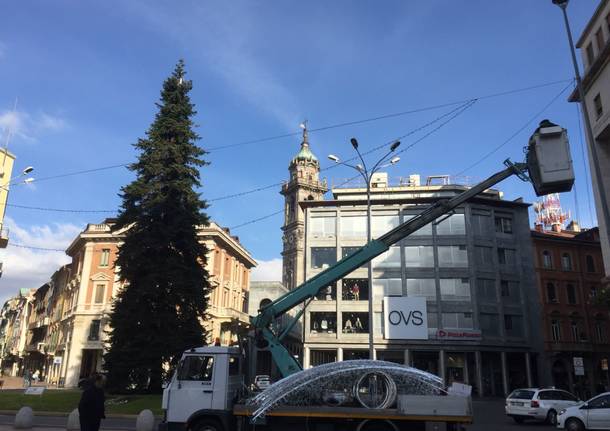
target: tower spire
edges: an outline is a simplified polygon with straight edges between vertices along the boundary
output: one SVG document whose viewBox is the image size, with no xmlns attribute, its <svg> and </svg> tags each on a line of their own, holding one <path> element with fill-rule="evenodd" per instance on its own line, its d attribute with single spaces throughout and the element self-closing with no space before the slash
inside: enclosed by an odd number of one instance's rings
<svg viewBox="0 0 610 431">
<path fill-rule="evenodd" d="M 303 129 L 302 136 L 303 140 L 302 141 L 301 146 L 309 146 L 308 137 L 307 125 L 308 121 L 306 118 L 299 126 Z"/>
</svg>

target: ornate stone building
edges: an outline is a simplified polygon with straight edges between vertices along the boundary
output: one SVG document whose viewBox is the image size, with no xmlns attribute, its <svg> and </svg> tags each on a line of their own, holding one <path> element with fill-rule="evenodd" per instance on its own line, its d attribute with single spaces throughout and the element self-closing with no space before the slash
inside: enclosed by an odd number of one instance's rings
<svg viewBox="0 0 610 431">
<path fill-rule="evenodd" d="M 298 202 L 323 200 L 324 194 L 328 191 L 327 182 L 319 179 L 320 167 L 319 162 L 315 155 L 310 150 L 306 125 L 304 125 L 300 151 L 291 161 L 289 165 L 290 180 L 283 185 L 280 193 L 285 197 L 285 220 L 282 228 L 283 234 L 283 274 L 282 279 L 283 285 L 289 289 L 293 289 L 305 281 L 303 271 L 295 271 L 295 268 L 302 268 L 304 264 L 304 246 L 305 212 Z"/>
</svg>

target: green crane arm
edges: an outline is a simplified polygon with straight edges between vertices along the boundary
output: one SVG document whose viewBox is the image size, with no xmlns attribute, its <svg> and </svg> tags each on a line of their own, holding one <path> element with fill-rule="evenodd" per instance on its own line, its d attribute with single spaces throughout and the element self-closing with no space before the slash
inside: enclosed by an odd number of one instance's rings
<svg viewBox="0 0 610 431">
<path fill-rule="evenodd" d="M 521 163 L 514 164 L 506 160 L 507 168 L 497 173 L 480 183 L 450 199 L 438 201 L 417 216 L 391 230 L 380 237 L 373 240 L 361 248 L 274 301 L 261 308 L 258 315 L 251 318 L 251 322 L 257 332 L 257 336 L 264 338 L 268 344 L 268 348 L 280 372 L 284 377 L 301 370 L 301 366 L 281 342 L 282 338 L 296 323 L 304 311 L 304 307 L 294 318 L 281 335 L 276 334 L 270 329 L 271 325 L 276 319 L 303 302 L 311 299 L 324 288 L 342 278 L 369 261 L 388 250 L 390 246 L 394 244 L 465 202 L 514 174 L 518 175 L 522 179 L 527 179 L 524 173 L 527 168 L 525 164 Z"/>
</svg>

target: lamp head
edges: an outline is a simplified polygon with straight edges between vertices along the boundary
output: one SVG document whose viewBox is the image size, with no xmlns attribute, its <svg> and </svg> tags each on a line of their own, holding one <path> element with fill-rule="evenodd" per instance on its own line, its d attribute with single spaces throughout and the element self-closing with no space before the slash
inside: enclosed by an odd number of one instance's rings
<svg viewBox="0 0 610 431">
<path fill-rule="evenodd" d="M 364 172 L 364 169 L 362 165 L 361 164 L 357 164 L 356 167 L 357 170 L 361 172 Z"/>
<path fill-rule="evenodd" d="M 390 148 L 390 151 L 395 151 L 400 145 L 401 144 L 400 141 L 397 141 L 393 143 Z"/>
<path fill-rule="evenodd" d="M 564 9 L 567 7 L 569 0 L 552 0 L 552 3 L 558 6 L 563 9 Z"/>
<path fill-rule="evenodd" d="M 25 175 L 26 175 L 32 172 L 35 169 L 31 166 L 27 166 L 24 170 L 23 168 L 22 174 Z"/>
<path fill-rule="evenodd" d="M 34 180 L 34 178 L 30 177 L 23 180 L 25 181 L 22 181 L 26 184 L 32 183 Z"/>
<path fill-rule="evenodd" d="M 335 163 L 339 163 L 340 159 L 336 156 L 332 154 L 330 154 L 329 156 L 328 154 L 328 159 L 329 159 L 335 162 Z"/>
<path fill-rule="evenodd" d="M 351 138 L 350 142 L 354 149 L 358 149 L 358 140 L 357 142 L 356 138 Z"/>
<path fill-rule="evenodd" d="M 397 156 L 395 157 L 390 160 L 390 164 L 394 165 L 395 164 L 399 162 L 401 157 Z"/>
</svg>

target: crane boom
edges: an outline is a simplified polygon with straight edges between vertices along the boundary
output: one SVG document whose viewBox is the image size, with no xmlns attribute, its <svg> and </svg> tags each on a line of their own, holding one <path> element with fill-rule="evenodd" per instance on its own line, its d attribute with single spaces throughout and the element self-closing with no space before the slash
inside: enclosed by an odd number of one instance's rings
<svg viewBox="0 0 610 431">
<path fill-rule="evenodd" d="M 452 198 L 438 201 L 418 215 L 394 228 L 308 280 L 296 288 L 288 292 L 260 309 L 257 317 L 251 317 L 251 322 L 257 332 L 257 336 L 264 338 L 275 362 L 280 372 L 284 377 L 302 369 L 302 367 L 281 342 L 281 338 L 296 324 L 304 309 L 299 312 L 281 335 L 275 334 L 270 328 L 272 322 L 301 303 L 311 299 L 324 288 L 349 274 L 364 264 L 388 250 L 390 246 L 418 230 L 424 226 L 507 178 L 515 174 L 522 179 L 528 180 L 524 173 L 528 167 L 523 163 L 514 164 L 507 160 L 505 164 L 507 168 L 491 176 L 485 180 Z"/>
</svg>

